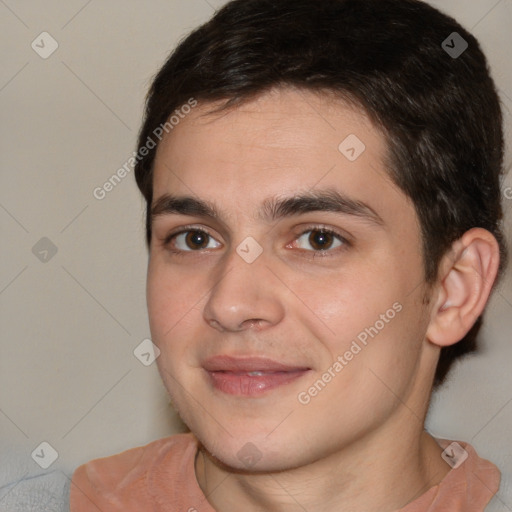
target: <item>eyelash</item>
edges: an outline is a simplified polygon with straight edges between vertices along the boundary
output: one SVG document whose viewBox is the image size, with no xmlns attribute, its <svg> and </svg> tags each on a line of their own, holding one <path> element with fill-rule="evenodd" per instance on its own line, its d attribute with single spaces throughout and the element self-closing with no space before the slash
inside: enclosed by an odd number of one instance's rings
<svg viewBox="0 0 512 512">
<path fill-rule="evenodd" d="M 342 243 L 342 245 L 333 249 L 327 249 L 323 251 L 319 250 L 297 249 L 300 251 L 307 253 L 309 258 L 329 257 L 334 255 L 351 247 L 352 243 L 347 240 L 342 234 L 331 228 L 320 225 L 312 225 L 295 235 L 294 242 L 307 233 L 317 231 L 334 236 Z M 176 256 L 184 257 L 196 253 L 202 253 L 205 249 L 192 250 L 186 251 L 172 248 L 171 242 L 178 236 L 185 233 L 194 232 L 198 232 L 214 239 L 205 229 L 191 225 L 182 227 L 180 231 L 169 234 L 163 241 L 163 246 Z"/>
</svg>

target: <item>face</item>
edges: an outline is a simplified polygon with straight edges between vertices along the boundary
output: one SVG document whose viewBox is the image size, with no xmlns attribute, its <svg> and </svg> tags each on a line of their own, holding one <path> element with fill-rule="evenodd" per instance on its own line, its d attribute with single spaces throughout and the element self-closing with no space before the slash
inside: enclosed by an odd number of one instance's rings
<svg viewBox="0 0 512 512">
<path fill-rule="evenodd" d="M 425 290 L 419 226 L 412 203 L 389 179 L 384 166 L 386 147 L 384 138 L 363 113 L 343 103 L 307 92 L 282 88 L 224 113 L 211 113 L 212 105 L 198 105 L 162 142 L 157 151 L 154 173 L 154 194 L 147 296 L 152 337 L 162 353 L 157 361 L 161 376 L 181 417 L 208 450 L 229 467 L 245 469 L 249 460 L 258 470 L 274 470 L 300 466 L 324 457 L 382 428 L 404 411 L 421 374 L 428 313 L 423 302 Z"/>
</svg>

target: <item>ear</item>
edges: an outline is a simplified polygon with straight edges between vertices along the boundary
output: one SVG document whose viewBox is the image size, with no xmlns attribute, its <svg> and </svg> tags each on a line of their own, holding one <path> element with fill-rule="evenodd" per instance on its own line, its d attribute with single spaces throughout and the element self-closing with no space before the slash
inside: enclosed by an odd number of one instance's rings
<svg viewBox="0 0 512 512">
<path fill-rule="evenodd" d="M 441 347 L 452 345 L 461 340 L 471 328 L 483 311 L 490 295 L 498 271 L 500 257 L 499 246 L 494 236 L 487 230 L 480 228 L 473 228 L 465 233 L 462 237 L 453 244 L 451 249 L 443 258 L 440 264 L 438 282 L 432 295 L 435 299 L 431 313 L 431 318 L 426 335 L 427 339 L 432 343 Z"/>
</svg>

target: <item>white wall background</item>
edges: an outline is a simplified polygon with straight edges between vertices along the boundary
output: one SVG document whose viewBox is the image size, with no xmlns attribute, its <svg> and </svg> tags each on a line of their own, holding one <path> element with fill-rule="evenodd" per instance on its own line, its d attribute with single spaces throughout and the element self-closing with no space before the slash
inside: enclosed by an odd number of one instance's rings
<svg viewBox="0 0 512 512">
<path fill-rule="evenodd" d="M 60 456 L 52 467 L 68 472 L 84 461 L 118 452 L 170 434 L 182 429 L 169 405 L 155 366 L 145 367 L 133 356 L 133 350 L 149 334 L 145 302 L 146 251 L 144 244 L 143 205 L 131 174 L 101 201 L 94 198 L 93 189 L 102 185 L 133 153 L 149 81 L 179 39 L 197 25 L 207 20 L 225 0 L 86 1 L 82 0 L 34 2 L 19 0 L 0 0 L 0 21 L 2 65 L 0 70 L 1 154 L 0 218 L 2 262 L 0 273 L 1 340 L 0 351 L 0 467 L 8 452 L 15 451 L 21 464 L 10 472 L 18 477 L 44 472 L 31 460 L 31 452 L 43 441 L 50 442 Z M 512 510 L 512 268 L 492 299 L 480 354 L 457 365 L 450 382 L 435 396 L 427 425 L 434 435 L 471 442 L 482 456 L 488 457 L 502 469 L 504 481 L 499 497 L 505 510 Z M 512 103 L 512 67 L 509 60 L 512 43 L 512 0 L 437 0 L 430 3 L 453 15 L 479 38 L 489 59 L 503 102 L 508 137 L 507 168 L 511 167 Z M 57 51 L 44 60 L 30 47 L 33 40 L 45 30 L 59 43 Z M 58 253 L 42 263 L 31 250 L 42 237 L 50 238 Z M 509 240 L 512 232 L 512 198 L 506 202 Z M 511 171 L 503 187 L 512 186 Z"/>
</svg>

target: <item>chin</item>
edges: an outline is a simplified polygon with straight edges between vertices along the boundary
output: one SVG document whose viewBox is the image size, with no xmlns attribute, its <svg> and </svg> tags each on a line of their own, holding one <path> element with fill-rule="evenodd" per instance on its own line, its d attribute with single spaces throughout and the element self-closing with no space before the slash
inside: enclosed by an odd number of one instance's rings
<svg viewBox="0 0 512 512">
<path fill-rule="evenodd" d="M 205 436 L 200 432 L 192 430 L 207 451 L 211 455 L 222 464 L 238 471 L 252 473 L 281 471 L 307 464 L 310 458 L 313 459 L 311 451 L 312 445 L 310 439 L 308 445 L 310 449 L 307 453 L 303 445 L 298 438 L 294 440 L 284 428 L 281 433 L 274 432 L 271 437 L 261 432 L 271 432 L 272 429 L 258 429 L 253 434 L 249 429 L 242 432 L 233 431 L 220 433 L 214 429 L 204 427 Z"/>
</svg>

